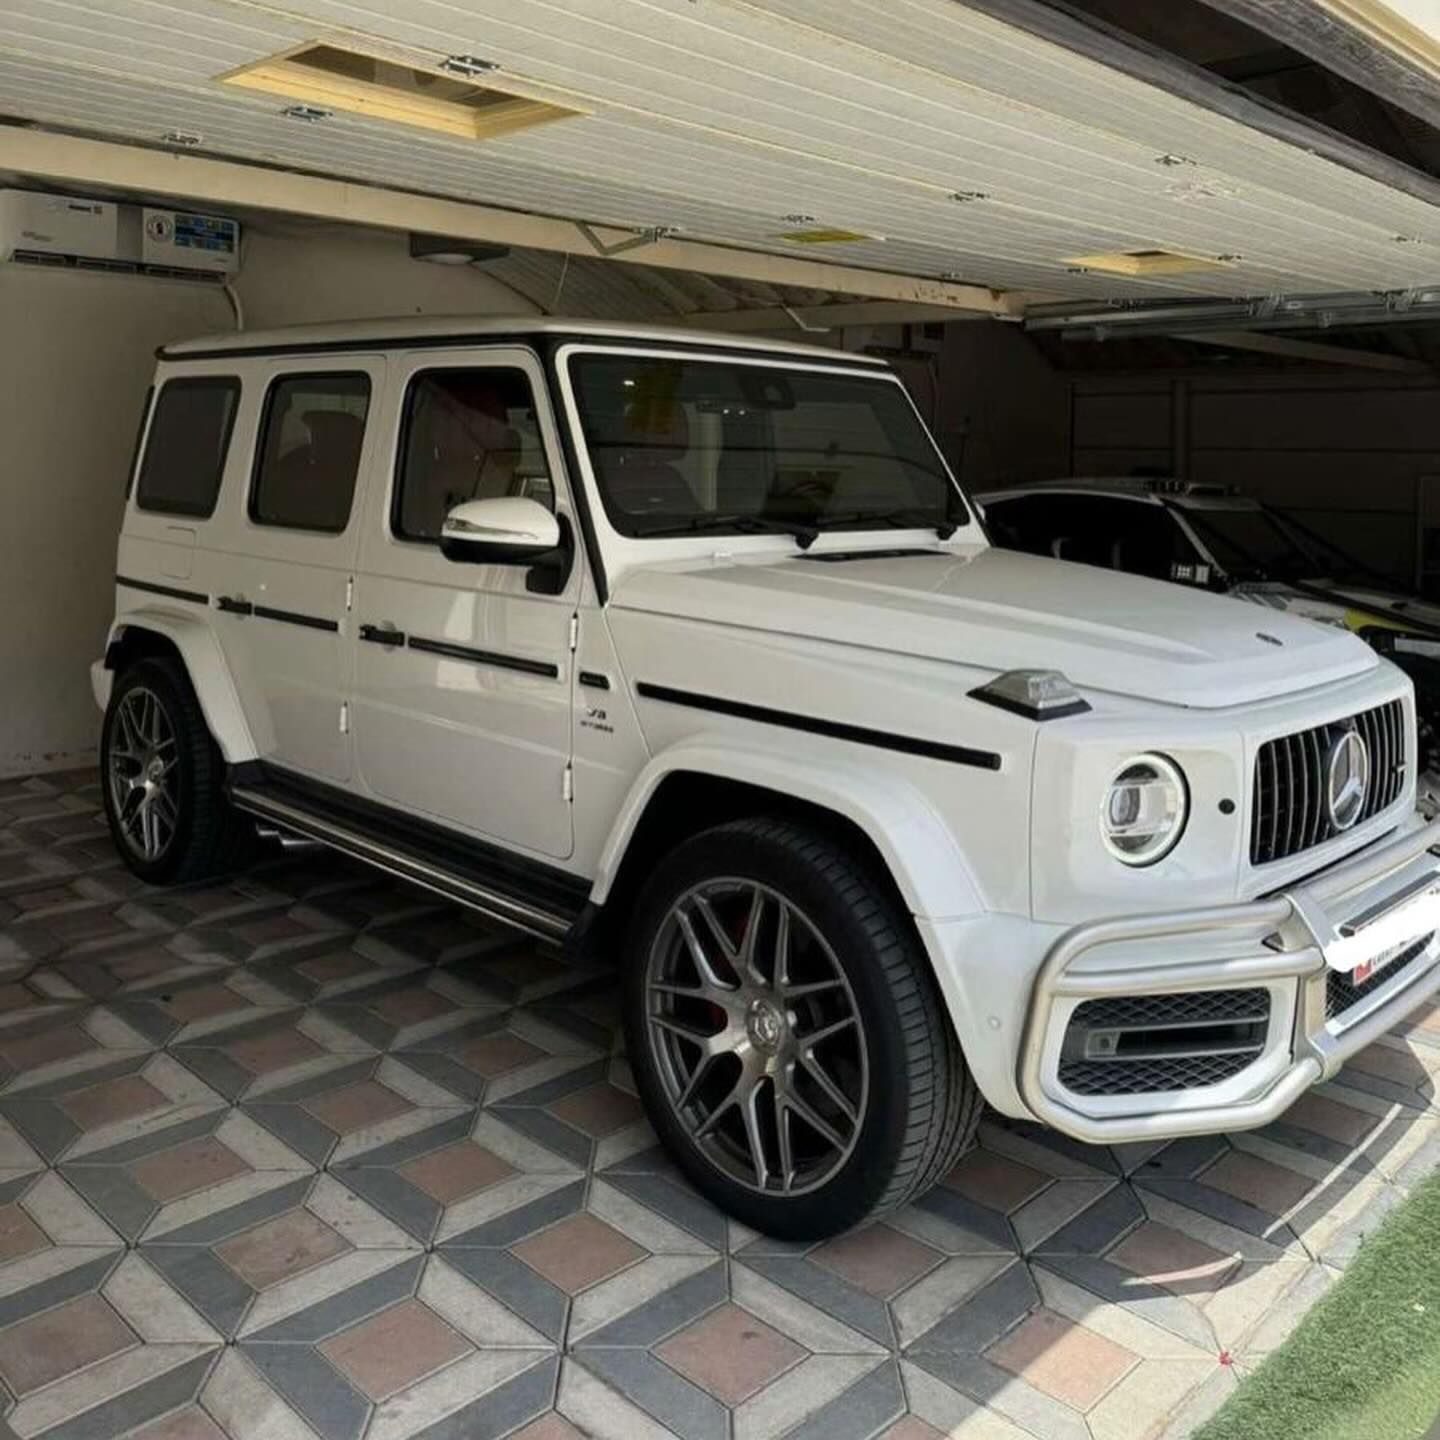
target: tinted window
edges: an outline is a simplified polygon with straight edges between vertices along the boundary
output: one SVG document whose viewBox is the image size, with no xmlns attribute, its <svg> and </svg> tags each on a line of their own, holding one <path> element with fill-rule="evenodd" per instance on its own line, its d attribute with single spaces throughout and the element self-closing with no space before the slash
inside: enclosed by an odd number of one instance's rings
<svg viewBox="0 0 1440 1440">
<path fill-rule="evenodd" d="M 1174 564 L 1194 565 L 1200 558 L 1171 514 L 1163 506 L 1115 497 L 1057 493 L 1033 495 L 988 503 L 985 516 L 993 539 L 1007 548 L 1164 579 L 1171 579 Z"/>
<path fill-rule="evenodd" d="M 571 362 L 585 441 L 610 522 L 626 535 L 673 534 L 697 529 L 748 534 L 768 521 L 835 529 L 964 524 L 967 510 L 904 391 L 888 377 L 790 369 L 729 360 L 678 360 L 617 354 L 582 356 Z"/>
<path fill-rule="evenodd" d="M 309 374 L 280 378 L 271 387 L 267 397 L 250 506 L 251 519 L 260 524 L 334 533 L 342 532 L 349 522 L 370 398 L 370 381 L 365 374 Z"/>
<path fill-rule="evenodd" d="M 1073 528 L 1075 553 L 1063 557 L 1152 578 L 1169 579 L 1176 563 L 1193 564 L 1199 558 L 1171 513 L 1161 505 L 1103 497 L 1088 499 L 1074 497 L 1079 501 L 1077 523 Z"/>
<path fill-rule="evenodd" d="M 138 484 L 137 504 L 140 508 L 207 519 L 214 511 L 240 392 L 239 380 L 229 377 L 206 377 L 171 380 L 159 391 Z"/>
<path fill-rule="evenodd" d="M 985 520 L 991 539 L 1000 546 L 1046 556 L 1051 555 L 1051 545 L 1055 538 L 1056 515 L 1054 497 L 1023 496 L 1011 499 L 987 501 L 985 505 Z"/>
<path fill-rule="evenodd" d="M 428 371 L 412 380 L 407 396 L 400 466 L 392 524 L 397 537 L 436 543 L 447 512 L 467 500 L 511 496 L 528 496 L 553 509 L 554 497 L 529 379 L 515 368 Z"/>
</svg>

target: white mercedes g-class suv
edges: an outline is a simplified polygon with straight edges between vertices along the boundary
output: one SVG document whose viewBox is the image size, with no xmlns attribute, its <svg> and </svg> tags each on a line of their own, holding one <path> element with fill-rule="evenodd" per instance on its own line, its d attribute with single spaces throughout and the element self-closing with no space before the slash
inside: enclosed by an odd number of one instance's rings
<svg viewBox="0 0 1440 1440">
<path fill-rule="evenodd" d="M 256 822 L 317 840 L 548 940 L 595 945 L 619 958 L 629 1061 L 652 1122 L 690 1178 L 725 1209 L 772 1235 L 819 1237 L 904 1201 L 945 1173 L 972 1135 L 982 1101 L 1093 1143 L 1132 1141 L 1265 1124 L 1440 987 L 1440 831 L 1415 815 L 1415 710 L 1408 679 L 1350 634 L 1172 585 L 990 547 L 900 382 L 882 362 L 844 353 L 694 333 L 549 320 L 404 320 L 209 338 L 164 348 L 142 428 L 118 552 L 116 617 L 95 678 L 108 818 L 129 866 L 149 882 L 188 882 L 237 861 Z"/>
</svg>

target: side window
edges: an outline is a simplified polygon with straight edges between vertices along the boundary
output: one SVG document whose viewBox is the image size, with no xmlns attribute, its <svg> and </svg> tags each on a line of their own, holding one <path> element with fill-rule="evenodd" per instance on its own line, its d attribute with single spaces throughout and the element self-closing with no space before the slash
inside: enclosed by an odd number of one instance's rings
<svg viewBox="0 0 1440 1440">
<path fill-rule="evenodd" d="M 1125 523 L 1117 532 L 1112 552 L 1114 568 L 1134 574 L 1160 579 L 1171 579 L 1174 564 L 1178 561 L 1194 562 L 1196 558 L 1182 530 L 1172 514 L 1162 506 L 1134 504 L 1128 507 L 1130 511 Z"/>
<path fill-rule="evenodd" d="M 1050 556 L 1054 527 L 1049 522 L 1048 509 L 1053 509 L 1053 499 L 1048 504 L 1044 496 L 1023 496 L 1010 499 L 990 502 L 985 509 L 985 521 L 994 541 L 1003 547 L 1045 556 Z"/>
<path fill-rule="evenodd" d="M 233 377 L 194 377 L 169 380 L 160 391 L 155 406 L 137 489 L 137 505 L 141 509 L 207 519 L 214 511 L 240 394 L 240 381 Z"/>
<path fill-rule="evenodd" d="M 272 383 L 266 400 L 249 507 L 250 518 L 257 524 L 339 534 L 349 523 L 370 398 L 370 379 L 363 373 L 324 374 L 307 373 L 279 378 Z"/>
<path fill-rule="evenodd" d="M 515 496 L 531 497 L 553 510 L 555 501 L 530 383 L 523 371 L 511 368 L 433 370 L 414 377 L 406 398 L 398 476 L 392 515 L 392 532 L 401 539 L 437 543 L 445 515 L 458 504 L 473 499 Z"/>
<path fill-rule="evenodd" d="M 1111 568 L 1117 526 L 1123 526 L 1131 508 L 1128 502 L 1076 495 L 1064 497 L 1057 508 L 1056 521 L 1056 538 L 1051 551 L 1055 556 L 1069 561 Z"/>
</svg>

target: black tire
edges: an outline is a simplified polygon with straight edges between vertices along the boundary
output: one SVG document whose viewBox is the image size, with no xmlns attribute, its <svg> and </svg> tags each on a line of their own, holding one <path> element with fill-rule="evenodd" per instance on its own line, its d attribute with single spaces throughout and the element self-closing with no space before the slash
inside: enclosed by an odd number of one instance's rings
<svg viewBox="0 0 1440 1440">
<path fill-rule="evenodd" d="M 184 884 L 239 868 L 252 857 L 257 843 L 253 823 L 230 807 L 224 793 L 224 761 L 212 737 L 186 671 L 178 660 L 152 656 L 130 665 L 116 678 L 102 728 L 100 762 L 105 811 L 115 845 L 131 872 L 150 884 Z M 177 817 L 172 834 L 159 856 L 149 860 L 139 853 L 122 828 L 110 777 L 119 708 L 128 694 L 144 688 L 158 701 L 175 736 L 175 801 Z"/>
<path fill-rule="evenodd" d="M 703 1194 L 747 1225 L 780 1239 L 813 1240 L 839 1233 L 907 1202 L 947 1173 L 973 1138 L 984 1103 L 965 1063 L 913 925 L 883 878 L 823 833 L 785 820 L 761 817 L 728 823 L 690 838 L 663 859 L 641 892 L 625 949 L 623 1009 L 629 1058 L 651 1122 L 678 1165 Z M 871 1081 L 853 1150 L 831 1177 L 806 1193 L 781 1195 L 739 1184 L 707 1155 L 674 1108 L 649 1038 L 647 965 L 673 904 L 694 887 L 720 876 L 758 882 L 799 908 L 819 933 L 846 976 L 863 1022 Z"/>
</svg>

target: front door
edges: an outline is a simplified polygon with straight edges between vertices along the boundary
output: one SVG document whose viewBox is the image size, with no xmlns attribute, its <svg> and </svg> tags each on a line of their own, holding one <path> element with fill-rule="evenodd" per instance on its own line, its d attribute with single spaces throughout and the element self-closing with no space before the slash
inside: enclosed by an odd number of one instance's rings
<svg viewBox="0 0 1440 1440">
<path fill-rule="evenodd" d="M 253 463 L 230 517 L 229 540 L 217 540 L 213 562 L 220 614 L 217 626 L 233 674 L 241 677 L 246 712 L 263 759 L 334 784 L 349 779 L 352 761 L 345 706 L 353 654 L 347 608 L 363 508 L 363 494 L 386 363 L 377 356 L 346 356 L 317 360 L 275 359 L 258 366 L 261 395 Z"/>
<path fill-rule="evenodd" d="M 394 465 L 389 485 L 377 484 L 364 528 L 356 577 L 353 731 L 358 779 L 374 797 L 417 815 L 542 856 L 563 859 L 573 851 L 570 798 L 572 656 L 570 638 L 581 574 L 578 555 L 561 583 L 524 565 L 474 564 L 446 560 L 437 545 L 446 512 L 465 499 L 528 495 L 560 513 L 563 528 L 573 533 L 573 518 L 560 474 L 556 431 L 539 363 L 528 350 L 499 347 L 481 352 L 414 354 L 391 362 L 401 404 L 392 442 Z"/>
</svg>

